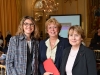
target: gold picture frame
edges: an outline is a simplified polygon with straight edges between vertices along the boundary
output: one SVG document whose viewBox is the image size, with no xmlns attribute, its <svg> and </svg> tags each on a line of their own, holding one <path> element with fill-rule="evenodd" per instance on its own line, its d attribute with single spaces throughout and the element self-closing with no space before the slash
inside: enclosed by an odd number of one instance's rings
<svg viewBox="0 0 100 75">
<path fill-rule="evenodd" d="M 94 34 L 97 32 L 97 28 L 100 27 L 100 0 L 89 0 L 87 4 L 88 4 L 88 38 L 93 38 Z"/>
</svg>

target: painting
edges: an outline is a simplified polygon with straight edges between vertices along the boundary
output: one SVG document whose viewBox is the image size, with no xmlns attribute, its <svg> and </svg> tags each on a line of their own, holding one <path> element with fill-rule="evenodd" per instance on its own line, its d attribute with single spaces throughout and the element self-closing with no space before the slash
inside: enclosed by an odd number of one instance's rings
<svg viewBox="0 0 100 75">
<path fill-rule="evenodd" d="M 88 33 L 88 37 L 93 37 L 96 32 L 98 27 L 100 27 L 100 0 L 89 0 L 88 5 L 89 3 L 88 7 L 89 5 L 89 10 L 88 17 L 89 15 L 89 20 Z"/>
</svg>

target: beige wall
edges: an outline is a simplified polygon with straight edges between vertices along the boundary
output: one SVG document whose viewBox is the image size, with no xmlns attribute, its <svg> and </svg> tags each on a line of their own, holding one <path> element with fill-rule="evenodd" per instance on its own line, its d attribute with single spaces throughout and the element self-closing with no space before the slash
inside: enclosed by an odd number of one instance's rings
<svg viewBox="0 0 100 75">
<path fill-rule="evenodd" d="M 33 16 L 32 3 L 34 0 L 21 0 L 22 2 L 22 16 L 27 16 L 25 15 Z"/>
</svg>

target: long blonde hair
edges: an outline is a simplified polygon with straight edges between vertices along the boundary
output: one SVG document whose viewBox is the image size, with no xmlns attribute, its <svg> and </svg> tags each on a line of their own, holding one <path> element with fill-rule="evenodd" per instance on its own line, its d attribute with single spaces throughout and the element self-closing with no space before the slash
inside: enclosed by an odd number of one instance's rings
<svg viewBox="0 0 100 75">
<path fill-rule="evenodd" d="M 33 17 L 28 16 L 24 16 L 20 22 L 19 26 L 18 27 L 18 31 L 17 29 L 16 35 L 23 35 L 24 34 L 23 25 L 25 20 L 27 19 L 31 20 L 34 25 L 34 30 L 31 35 L 33 37 L 37 39 L 38 39 L 40 35 L 39 34 L 39 29 L 37 25 L 36 25 Z"/>
</svg>

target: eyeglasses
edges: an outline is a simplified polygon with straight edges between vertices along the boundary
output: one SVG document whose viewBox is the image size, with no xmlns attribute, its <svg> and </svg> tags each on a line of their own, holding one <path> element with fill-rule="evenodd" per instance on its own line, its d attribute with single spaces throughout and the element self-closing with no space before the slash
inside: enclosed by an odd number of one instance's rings
<svg viewBox="0 0 100 75">
<path fill-rule="evenodd" d="M 32 27 L 35 25 L 32 23 L 23 23 L 23 25 L 28 26 L 30 25 Z"/>
</svg>

